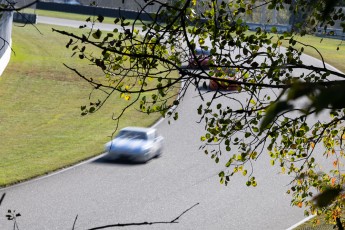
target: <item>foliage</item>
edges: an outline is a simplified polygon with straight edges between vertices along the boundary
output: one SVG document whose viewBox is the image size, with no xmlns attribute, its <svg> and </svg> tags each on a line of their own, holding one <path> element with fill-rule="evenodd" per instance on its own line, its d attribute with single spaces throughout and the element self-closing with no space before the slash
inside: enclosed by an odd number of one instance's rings
<svg viewBox="0 0 345 230">
<path fill-rule="evenodd" d="M 344 208 L 343 195 L 343 186 L 345 178 L 343 170 L 345 130 L 343 124 L 345 117 L 344 75 L 327 67 L 320 52 L 319 59 L 323 62 L 320 66 L 304 62 L 303 57 L 304 49 L 311 46 L 297 42 L 296 36 L 323 31 L 330 34 L 329 27 L 339 23 L 344 31 L 344 12 L 335 6 L 341 1 L 315 0 L 311 1 L 301 0 L 297 1 L 275 0 L 267 2 L 249 1 L 183 0 L 169 1 L 147 0 L 147 5 L 143 7 L 141 13 L 145 13 L 145 8 L 153 4 L 160 5 L 159 10 L 152 17 L 152 22 L 143 22 L 142 28 L 136 28 L 123 18 L 115 20 L 114 33 L 107 33 L 93 29 L 88 33 L 81 36 L 63 31 L 56 31 L 70 37 L 67 47 L 71 48 L 80 59 L 86 59 L 103 70 L 105 78 L 100 81 L 80 74 L 78 75 L 93 85 L 95 90 L 102 90 L 110 95 L 114 92 L 120 92 L 125 100 L 131 97 L 140 102 L 141 111 L 147 113 L 158 112 L 178 118 L 176 111 L 171 109 L 179 104 L 188 88 L 195 87 L 199 90 L 199 96 L 206 101 L 201 103 L 197 112 L 205 125 L 205 134 L 200 139 L 205 143 L 200 147 L 217 163 L 223 158 L 227 158 L 225 165 L 227 169 L 219 173 L 221 183 L 227 185 L 235 174 L 241 174 L 248 178 L 246 185 L 256 187 L 258 183 L 255 178 L 254 162 L 265 152 L 271 157 L 271 164 L 280 168 L 281 173 L 293 176 L 288 193 L 292 195 L 292 204 L 299 207 L 306 206 L 306 215 L 325 213 L 329 221 L 339 222 L 340 214 Z M 291 13 L 293 29 L 277 35 L 277 27 L 272 27 L 271 32 L 259 27 L 251 33 L 243 18 L 255 9 L 262 7 L 279 10 L 288 9 Z M 204 84 L 211 78 L 224 75 L 223 68 L 234 68 L 243 76 L 239 80 L 221 78 L 217 81 L 241 85 L 237 91 L 209 91 L 205 93 L 197 86 Z M 185 68 L 189 59 L 197 60 L 196 46 L 209 51 L 208 68 L 200 63 L 196 69 Z M 172 104 L 168 103 L 169 91 L 182 83 L 180 95 Z M 90 46 L 98 48 L 102 52 L 98 55 L 88 51 Z M 171 77 L 170 72 L 179 71 L 179 77 Z M 226 102 L 219 103 L 217 98 L 226 98 Z M 100 16 L 95 19 L 101 23 L 104 18 Z M 83 112 L 87 114 L 91 108 L 85 107 Z M 154 87 L 148 84 L 150 80 L 156 83 Z M 334 47 L 335 53 L 340 47 Z M 285 49 L 281 46 L 284 41 Z"/>
</svg>

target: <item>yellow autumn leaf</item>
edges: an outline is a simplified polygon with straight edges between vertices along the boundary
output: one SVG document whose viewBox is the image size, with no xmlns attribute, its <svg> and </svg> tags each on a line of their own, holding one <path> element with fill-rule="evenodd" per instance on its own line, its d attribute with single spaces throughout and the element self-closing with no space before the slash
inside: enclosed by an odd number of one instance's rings
<svg viewBox="0 0 345 230">
<path fill-rule="evenodd" d="M 338 164 L 338 160 L 336 160 L 333 162 L 333 166 L 336 168 Z"/>
<path fill-rule="evenodd" d="M 192 5 L 194 5 L 195 7 L 197 0 L 192 0 Z"/>
<path fill-rule="evenodd" d="M 313 150 L 315 146 L 315 143 L 314 142 L 310 142 L 310 146 Z"/>
</svg>

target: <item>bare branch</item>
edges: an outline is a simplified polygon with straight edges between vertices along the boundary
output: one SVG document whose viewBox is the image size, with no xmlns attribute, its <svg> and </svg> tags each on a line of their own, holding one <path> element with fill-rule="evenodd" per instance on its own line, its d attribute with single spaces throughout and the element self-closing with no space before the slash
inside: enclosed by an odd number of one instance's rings
<svg viewBox="0 0 345 230">
<path fill-rule="evenodd" d="M 90 230 L 94 230 L 110 228 L 114 227 L 118 227 L 135 226 L 149 225 L 164 224 L 174 224 L 178 223 L 177 221 L 186 213 L 196 206 L 200 204 L 198 203 L 195 204 L 181 213 L 181 214 L 172 220 L 170 221 L 166 221 L 148 222 L 128 223 L 121 223 L 109 225 L 101 226 L 93 228 L 88 229 Z"/>
<path fill-rule="evenodd" d="M 0 207 L 5 197 L 6 193 L 3 193 L 0 199 Z"/>
</svg>

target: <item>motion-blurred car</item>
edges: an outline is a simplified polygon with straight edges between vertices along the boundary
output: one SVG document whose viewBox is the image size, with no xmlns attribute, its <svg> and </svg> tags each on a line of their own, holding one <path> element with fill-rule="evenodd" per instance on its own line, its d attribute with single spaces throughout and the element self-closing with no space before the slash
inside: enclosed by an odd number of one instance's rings
<svg viewBox="0 0 345 230">
<path fill-rule="evenodd" d="M 209 82 L 209 89 L 214 90 L 224 90 L 231 91 L 240 90 L 240 85 L 239 85 L 235 83 L 231 83 L 224 81 L 219 80 L 221 79 L 234 80 L 238 80 L 242 77 L 240 72 L 236 70 L 231 68 L 227 68 L 223 67 L 224 68 L 216 68 L 214 71 L 215 76 L 212 76 Z"/>
<path fill-rule="evenodd" d="M 200 66 L 204 67 L 208 67 L 209 66 L 210 56 L 210 51 L 209 51 L 202 49 L 196 49 L 195 52 L 195 58 L 194 55 L 191 53 L 190 52 L 188 63 L 188 67 L 191 68 L 197 68 Z"/>
<path fill-rule="evenodd" d="M 152 128 L 132 127 L 129 127 L 122 129 L 116 137 L 105 145 L 105 150 L 107 154 L 105 158 L 113 160 L 123 159 L 135 162 L 146 162 L 155 157 L 159 157 L 162 153 L 163 145 L 163 137 L 158 135 L 156 129 Z"/>
</svg>

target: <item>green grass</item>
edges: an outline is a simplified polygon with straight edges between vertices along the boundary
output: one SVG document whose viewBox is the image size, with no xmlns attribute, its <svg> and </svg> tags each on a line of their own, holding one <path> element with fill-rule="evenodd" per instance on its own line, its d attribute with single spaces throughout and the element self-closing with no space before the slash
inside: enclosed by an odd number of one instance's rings
<svg viewBox="0 0 345 230">
<path fill-rule="evenodd" d="M 333 227 L 336 225 L 332 224 L 327 224 L 324 220 L 322 216 L 320 217 L 319 218 L 319 223 L 315 225 L 313 222 L 313 220 L 317 217 L 315 217 L 312 219 L 293 229 L 296 230 L 331 230 L 338 229 Z"/>
<path fill-rule="evenodd" d="M 43 35 L 39 34 L 34 27 L 28 26 L 24 28 L 14 26 L 12 36 L 15 54 L 12 54 L 10 63 L 0 78 L 0 130 L 1 134 L 0 143 L 1 148 L 0 155 L 0 187 L 5 186 L 35 177 L 73 164 L 101 153 L 104 145 L 109 139 L 114 129 L 115 122 L 111 119 L 114 112 L 119 112 L 128 102 L 122 99 L 118 95 L 107 103 L 99 112 L 86 116 L 81 116 L 80 106 L 88 104 L 91 87 L 62 65 L 67 62 L 84 73 L 91 74 L 96 77 L 102 75 L 97 69 L 76 58 L 71 58 L 71 51 L 65 48 L 68 38 L 52 32 L 51 26 L 43 25 L 36 25 Z M 121 122 L 121 126 L 149 126 L 161 117 L 157 114 L 148 115 L 138 112 L 132 107 Z"/>
<path fill-rule="evenodd" d="M 318 49 L 322 55 L 323 59 L 324 57 L 325 62 L 335 67 L 341 71 L 345 73 L 345 66 L 344 62 L 345 54 L 345 43 L 340 40 L 336 39 L 328 38 L 323 38 L 309 35 L 307 36 L 300 37 L 300 36 L 294 38 L 296 39 L 300 42 L 307 45 L 312 46 L 312 47 L 305 47 L 305 51 L 304 53 L 314 57 L 321 60 L 321 57 L 316 50 L 312 48 L 313 47 L 314 47 Z M 289 43 L 285 42 L 287 43 L 283 43 L 283 45 L 287 45 Z M 295 46 L 298 47 L 302 47 L 299 45 Z M 339 47 L 339 50 L 337 50 L 337 47 Z"/>
</svg>

